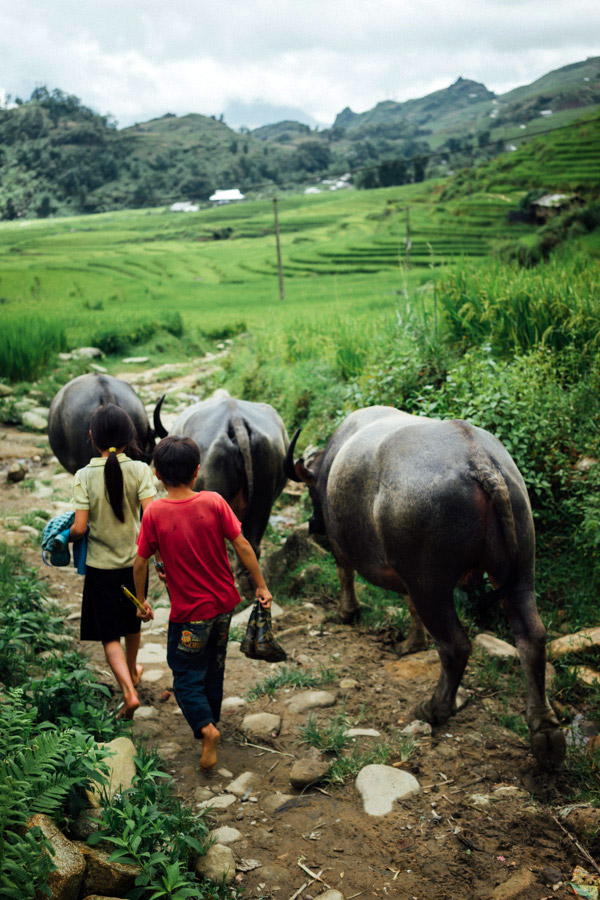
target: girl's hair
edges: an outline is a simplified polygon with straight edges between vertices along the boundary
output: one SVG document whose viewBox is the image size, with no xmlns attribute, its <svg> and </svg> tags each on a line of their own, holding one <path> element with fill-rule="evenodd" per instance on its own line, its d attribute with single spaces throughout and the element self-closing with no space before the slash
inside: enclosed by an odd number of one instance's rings
<svg viewBox="0 0 600 900">
<path fill-rule="evenodd" d="M 104 474 L 106 494 L 114 514 L 120 522 L 124 522 L 123 503 L 124 490 L 123 485 L 123 477 L 116 450 L 122 446 L 129 455 L 138 451 L 136 440 L 136 430 L 133 422 L 128 413 L 120 407 L 112 403 L 108 403 L 97 408 L 90 419 L 90 427 L 93 443 L 99 451 L 110 450 L 104 470 Z"/>
</svg>

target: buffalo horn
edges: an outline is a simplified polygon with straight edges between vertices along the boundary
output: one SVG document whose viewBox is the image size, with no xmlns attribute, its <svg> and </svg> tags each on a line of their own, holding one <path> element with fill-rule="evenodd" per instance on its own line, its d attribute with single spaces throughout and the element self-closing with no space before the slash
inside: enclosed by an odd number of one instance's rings
<svg viewBox="0 0 600 900">
<path fill-rule="evenodd" d="M 154 426 L 156 436 L 162 439 L 168 435 L 168 431 L 164 427 L 161 421 L 160 416 L 160 410 L 166 395 L 164 393 L 157 403 L 154 412 L 153 416 Z"/>
<path fill-rule="evenodd" d="M 298 429 L 293 436 L 287 451 L 284 463 L 284 472 L 286 477 L 294 481 L 299 482 L 302 480 L 296 475 L 294 460 L 294 452 L 296 443 L 300 433 L 301 429 Z"/>
</svg>

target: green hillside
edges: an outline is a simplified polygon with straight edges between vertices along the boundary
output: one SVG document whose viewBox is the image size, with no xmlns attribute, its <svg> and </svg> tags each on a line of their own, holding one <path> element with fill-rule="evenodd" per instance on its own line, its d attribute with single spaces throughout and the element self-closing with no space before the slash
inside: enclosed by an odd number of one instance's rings
<svg viewBox="0 0 600 900">
<path fill-rule="evenodd" d="M 298 122 L 285 121 L 243 133 L 234 132 L 224 121 L 198 114 L 177 117 L 171 114 L 118 131 L 114 123 L 85 107 L 77 97 L 38 86 L 29 100 L 13 108 L 0 109 L 0 217 L 5 219 L 99 212 L 125 208 L 150 207 L 182 200 L 205 201 L 217 189 L 237 187 L 247 194 L 271 196 L 353 171 L 357 187 L 383 187 L 443 176 L 464 166 L 483 163 L 504 150 L 508 144 L 518 146 L 537 133 L 563 124 L 600 107 L 600 57 L 565 67 L 499 98 L 481 84 L 461 77 L 448 88 L 405 103 L 386 101 L 359 115 L 348 109 L 339 114 L 332 128 L 317 132 Z"/>
</svg>

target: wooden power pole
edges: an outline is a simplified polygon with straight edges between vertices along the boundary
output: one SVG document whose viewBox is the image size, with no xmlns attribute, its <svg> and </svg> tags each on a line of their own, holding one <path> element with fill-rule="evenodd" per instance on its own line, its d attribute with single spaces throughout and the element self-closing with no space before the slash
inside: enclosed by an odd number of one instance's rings
<svg viewBox="0 0 600 900">
<path fill-rule="evenodd" d="M 273 198 L 274 209 L 275 229 L 278 267 L 279 291 L 280 300 L 285 300 L 284 281 L 280 243 L 278 215 L 277 198 Z"/>
</svg>

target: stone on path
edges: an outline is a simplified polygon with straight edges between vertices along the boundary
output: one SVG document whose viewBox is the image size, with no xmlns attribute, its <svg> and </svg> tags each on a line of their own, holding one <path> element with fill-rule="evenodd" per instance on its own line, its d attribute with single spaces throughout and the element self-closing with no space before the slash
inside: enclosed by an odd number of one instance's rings
<svg viewBox="0 0 600 900">
<path fill-rule="evenodd" d="M 312 759 L 301 759 L 295 761 L 290 772 L 290 782 L 292 786 L 297 789 L 302 789 L 316 783 L 320 782 L 326 775 L 330 767 L 330 763 L 324 760 Z"/>
<path fill-rule="evenodd" d="M 419 736 L 432 736 L 432 727 L 430 723 L 420 720 L 413 720 L 399 732 L 404 735 Z"/>
<path fill-rule="evenodd" d="M 255 773 L 248 771 L 241 774 L 225 788 L 227 792 L 241 798 L 247 792 L 249 788 L 255 788 L 260 782 L 260 777 Z"/>
<path fill-rule="evenodd" d="M 227 769 L 223 767 L 218 769 L 218 774 L 225 778 L 233 778 L 233 773 Z"/>
<path fill-rule="evenodd" d="M 515 900 L 522 895 L 528 887 L 536 882 L 536 876 L 530 871 L 526 869 L 522 869 L 513 875 L 506 881 L 495 888 L 491 891 L 491 895 L 492 900 Z"/>
<path fill-rule="evenodd" d="M 345 678 L 339 681 L 339 685 L 340 689 L 345 690 L 350 690 L 354 688 L 358 687 L 359 683 L 358 681 L 352 678 Z"/>
<path fill-rule="evenodd" d="M 330 889 L 319 895 L 314 900 L 344 900 L 344 895 L 340 892 L 334 889 Z"/>
<path fill-rule="evenodd" d="M 13 394 L 13 390 L 10 386 L 0 383 L 0 397 L 4 397 L 9 396 Z"/>
<path fill-rule="evenodd" d="M 377 816 L 382 816 L 392 811 L 395 800 L 409 798 L 420 791 L 420 784 L 412 774 L 385 765 L 373 764 L 365 767 L 360 771 L 356 779 L 356 788 L 362 799 L 364 810 L 368 815 Z"/>
<path fill-rule="evenodd" d="M 140 868 L 136 866 L 122 863 L 109 861 L 112 850 L 107 851 L 81 843 L 76 844 L 85 857 L 86 867 L 82 896 L 97 895 L 116 897 L 124 897 L 126 893 L 133 889 L 135 885 L 135 880 L 140 873 Z"/>
<path fill-rule="evenodd" d="M 211 846 L 205 855 L 200 857 L 196 863 L 195 869 L 196 873 L 216 883 L 220 883 L 224 880 L 227 885 L 235 878 L 235 858 L 230 848 L 224 845 L 218 843 Z"/>
<path fill-rule="evenodd" d="M 242 627 L 246 627 L 254 604 L 251 604 L 250 606 L 234 615 L 231 620 L 231 628 Z M 276 619 L 284 614 L 284 610 L 277 603 L 273 601 L 270 610 L 272 619 Z"/>
<path fill-rule="evenodd" d="M 333 706 L 337 701 L 336 695 L 330 692 L 324 691 L 306 691 L 295 695 L 289 702 L 290 712 L 297 714 L 302 713 L 315 708 L 327 708 Z"/>
<path fill-rule="evenodd" d="M 112 798 L 115 793 L 120 790 L 126 790 L 131 787 L 133 778 L 136 773 L 135 764 L 136 750 L 132 741 L 126 737 L 119 737 L 108 743 L 99 743 L 99 746 L 112 751 L 113 755 L 107 756 L 105 762 L 109 771 L 109 781 L 108 785 L 95 784 L 91 790 L 86 790 L 86 794 L 92 807 L 99 808 L 102 804 L 102 797 L 105 792 L 108 797 Z"/>
<path fill-rule="evenodd" d="M 243 838 L 243 834 L 238 829 L 225 825 L 211 831 L 209 837 L 215 840 L 215 842 L 224 845 L 226 845 L 237 842 Z"/>
<path fill-rule="evenodd" d="M 158 663 L 162 663 L 166 664 L 166 647 L 161 644 L 149 642 L 150 643 L 142 642 L 137 658 L 139 663 L 145 664 Z"/>
<path fill-rule="evenodd" d="M 507 659 L 514 658 L 518 658 L 518 652 L 516 647 L 488 633 L 480 633 L 474 640 L 474 646 L 482 650 L 488 655 L 493 658 Z"/>
<path fill-rule="evenodd" d="M 463 688 L 459 687 L 456 694 L 455 699 L 455 711 L 457 712 L 463 709 L 470 701 L 472 696 L 470 692 Z"/>
<path fill-rule="evenodd" d="M 229 641 L 227 647 L 227 654 L 228 658 L 242 658 L 246 659 L 245 655 L 241 653 L 241 642 L 235 641 Z"/>
<path fill-rule="evenodd" d="M 218 810 L 227 808 L 236 802 L 236 797 L 231 794 L 215 795 L 210 799 L 205 800 L 198 803 L 198 807 L 202 809 L 209 807 L 213 810 Z"/>
<path fill-rule="evenodd" d="M 375 729 L 367 728 L 352 728 L 345 731 L 346 736 L 351 738 L 362 737 L 381 737 L 380 732 Z"/>
<path fill-rule="evenodd" d="M 82 853 L 74 843 L 65 838 L 56 825 L 47 815 L 35 814 L 28 822 L 28 828 L 38 827 L 50 843 L 54 851 L 52 860 L 56 868 L 48 877 L 48 883 L 53 897 L 63 900 L 77 900 L 81 883 L 85 872 L 85 859 Z"/>
<path fill-rule="evenodd" d="M 586 685 L 593 686 L 600 684 L 600 673 L 590 667 L 582 666 L 575 666 L 572 670 L 574 671 L 578 680 Z"/>
<path fill-rule="evenodd" d="M 248 701 L 244 698 L 235 696 L 224 699 L 221 706 L 221 710 L 224 711 L 239 709 L 244 707 L 248 705 Z"/>
<path fill-rule="evenodd" d="M 89 358 L 100 358 L 104 355 L 101 349 L 94 347 L 85 346 L 75 349 L 71 352 L 70 356 L 74 357 Z"/>
<path fill-rule="evenodd" d="M 270 739 L 277 736 L 281 728 L 282 719 L 279 715 L 268 713 L 256 713 L 247 715 L 242 722 L 242 730 L 251 737 L 262 739 Z"/>
<path fill-rule="evenodd" d="M 142 674 L 142 682 L 147 683 L 152 683 L 160 680 L 168 674 L 171 673 L 163 669 L 153 669 L 149 670 L 145 670 Z"/>
<path fill-rule="evenodd" d="M 13 462 L 7 471 L 6 478 L 7 483 L 17 483 L 25 479 L 28 473 L 28 467 L 23 463 L 17 462 Z"/>
<path fill-rule="evenodd" d="M 48 426 L 48 419 L 36 412 L 30 411 L 26 411 L 21 415 L 22 424 L 31 429 L 38 432 L 45 432 Z"/>
<path fill-rule="evenodd" d="M 565 635 L 550 642 L 548 649 L 551 656 L 561 656 L 568 653 L 599 646 L 600 644 L 600 626 L 593 628 L 585 629 L 573 634 Z"/>
<path fill-rule="evenodd" d="M 286 803 L 290 800 L 294 799 L 293 795 L 284 794 L 278 791 L 274 793 L 263 797 L 261 803 L 263 809 L 267 814 L 272 816 Z"/>
<path fill-rule="evenodd" d="M 179 743 L 172 741 L 162 741 L 158 744 L 157 751 L 164 759 L 171 759 L 182 751 L 182 747 Z"/>
<path fill-rule="evenodd" d="M 139 364 L 144 363 L 149 361 L 149 357 L 145 357 L 139 356 L 141 357 L 130 357 L 122 359 L 122 363 L 127 364 Z"/>
<path fill-rule="evenodd" d="M 157 718 L 159 714 L 157 708 L 150 706 L 139 706 L 135 713 L 135 718 L 139 720 L 144 720 L 153 719 Z"/>
</svg>

